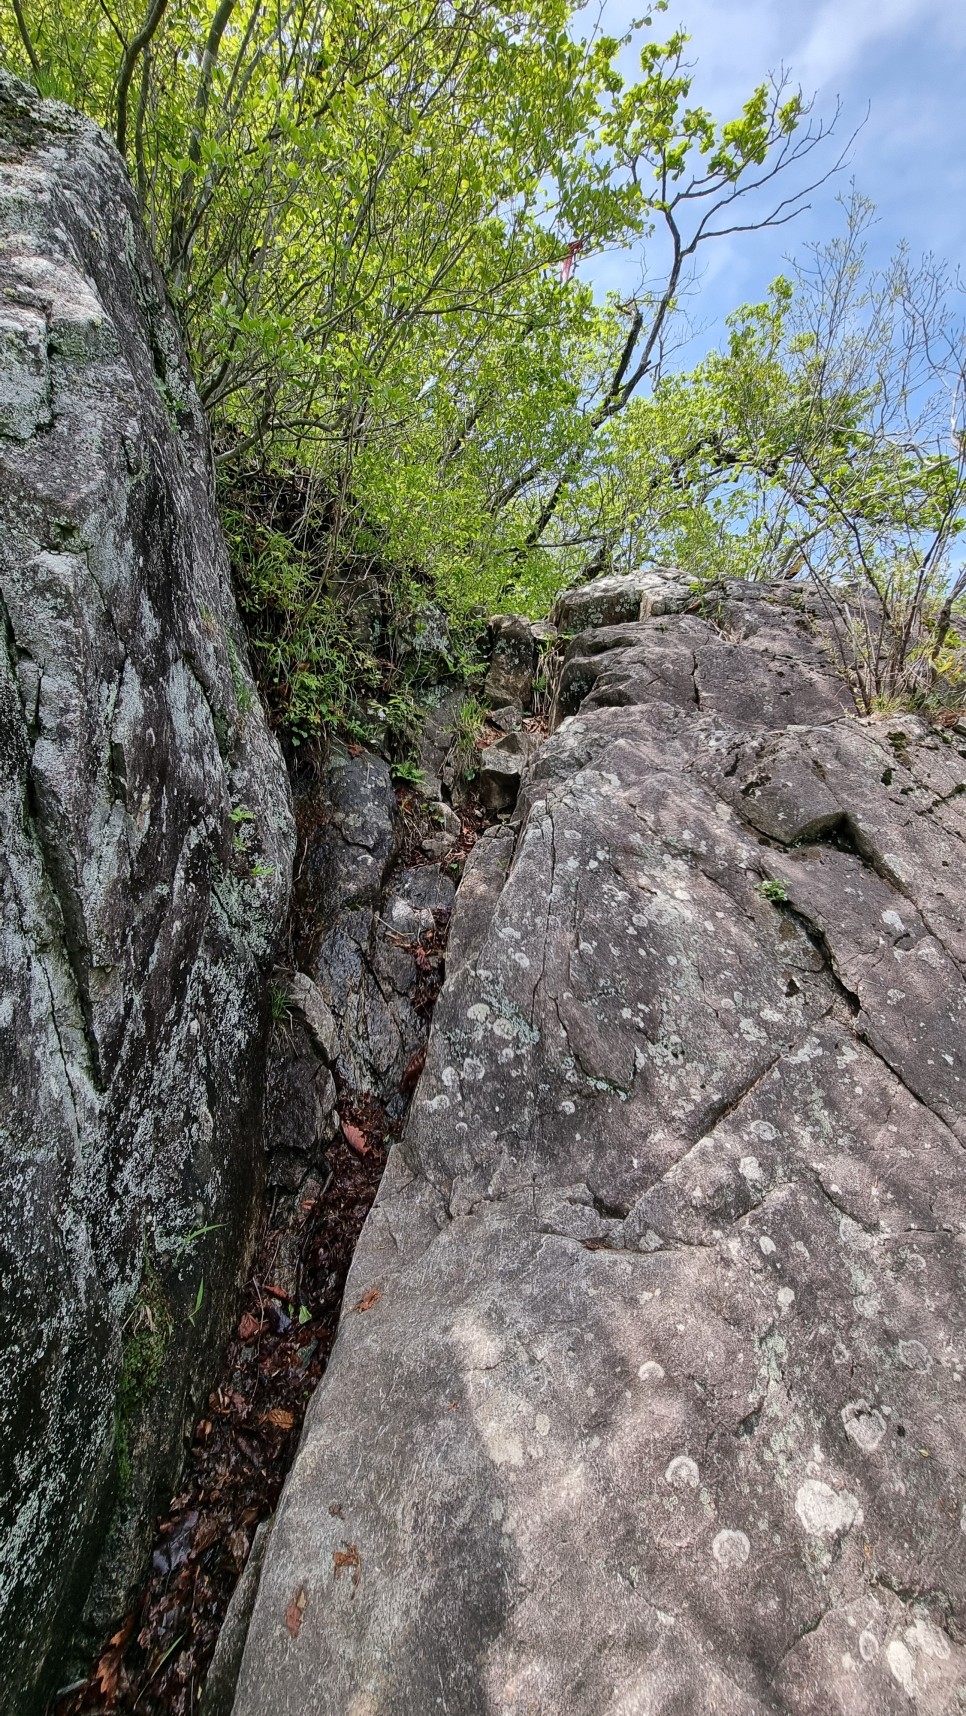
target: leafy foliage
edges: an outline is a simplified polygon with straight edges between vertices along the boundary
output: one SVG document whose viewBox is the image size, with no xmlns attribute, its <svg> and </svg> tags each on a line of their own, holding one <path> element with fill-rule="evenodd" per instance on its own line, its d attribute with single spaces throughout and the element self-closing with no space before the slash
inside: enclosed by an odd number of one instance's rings
<svg viewBox="0 0 966 1716">
<path fill-rule="evenodd" d="M 24 75 L 108 125 L 127 154 L 142 210 L 182 319 L 214 433 L 230 540 L 264 686 L 276 717 L 299 742 L 339 719 L 362 732 L 408 725 L 415 689 L 393 641 L 433 603 L 446 613 L 456 660 L 489 610 L 546 611 L 562 584 L 650 557 L 677 560 L 698 577 L 813 574 L 831 594 L 858 578 L 871 602 L 836 622 L 861 707 L 934 677 L 955 651 L 949 559 L 963 504 L 961 444 L 936 435 L 938 397 L 955 393 L 962 343 L 945 310 L 950 281 L 899 260 L 880 281 L 867 278 L 861 246 L 866 209 L 854 201 L 847 236 L 731 320 L 726 345 L 687 376 L 673 369 L 687 294 L 708 243 L 792 219 L 813 187 L 809 172 L 827 133 L 785 78 L 754 88 L 740 113 L 722 122 L 693 102 L 686 35 L 650 36 L 661 0 L 634 30 L 640 75 L 627 82 L 617 63 L 632 37 L 580 39 L 572 0 L 272 0 L 21 0 L 0 18 L 0 53 Z M 600 302 L 563 259 L 605 249 L 622 253 L 627 292 Z"/>
</svg>

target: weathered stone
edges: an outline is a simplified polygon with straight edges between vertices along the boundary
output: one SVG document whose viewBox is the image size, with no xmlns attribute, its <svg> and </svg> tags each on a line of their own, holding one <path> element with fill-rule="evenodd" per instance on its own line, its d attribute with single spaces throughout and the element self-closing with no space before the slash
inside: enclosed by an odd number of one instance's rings
<svg viewBox="0 0 966 1716">
<path fill-rule="evenodd" d="M 159 1502 L 176 1480 L 186 1432 L 223 1341 L 236 1275 L 250 1239 L 259 1190 L 264 981 L 286 906 L 293 836 L 285 770 L 256 698 L 215 513 L 209 443 L 177 329 L 146 248 L 127 171 L 101 131 L 0 73 L 0 580 L 4 639 L 0 655 L 0 798 L 2 898 L 0 1299 L 2 1303 L 0 1665 L 5 1710 L 41 1709 L 84 1607 L 98 1645 L 139 1571 Z"/>
<path fill-rule="evenodd" d="M 553 611 L 552 620 L 558 631 L 565 634 L 573 634 L 590 627 L 620 625 L 653 615 L 680 612 L 692 597 L 690 587 L 684 575 L 676 570 L 657 567 L 646 567 L 626 573 L 601 576 L 566 592 L 560 597 Z"/>
<path fill-rule="evenodd" d="M 425 835 L 420 844 L 422 852 L 428 857 L 438 861 L 451 852 L 462 836 L 462 825 L 459 815 L 449 806 L 440 800 L 427 806 L 428 813 L 433 819 L 430 831 Z"/>
<path fill-rule="evenodd" d="M 245 1643 L 257 1592 L 260 1574 L 271 1533 L 273 1518 L 263 1519 L 257 1528 L 248 1557 L 219 1631 L 214 1653 L 207 1673 L 201 1707 L 201 1716 L 231 1716 L 231 1712 Z"/>
<path fill-rule="evenodd" d="M 510 753 L 500 749 L 498 744 L 486 748 L 481 754 L 477 785 L 480 802 L 492 816 L 511 812 L 517 801 L 526 756 L 521 753 Z"/>
<path fill-rule="evenodd" d="M 297 1011 L 273 1024 L 267 1058 L 263 1137 L 268 1163 L 267 1182 L 295 1191 L 310 1171 L 319 1169 L 326 1144 L 332 1139 L 338 1124 L 335 1083 L 324 1057 L 335 1063 L 338 1048 L 334 1032 L 323 1044 Z M 319 1021 L 319 1009 L 313 1005 L 310 1009 Z"/>
<path fill-rule="evenodd" d="M 491 815 L 504 814 L 514 809 L 527 760 L 536 747 L 536 741 L 530 734 L 522 731 L 513 731 L 480 752 L 477 786 L 480 802 Z"/>
<path fill-rule="evenodd" d="M 454 887 L 434 864 L 396 870 L 401 827 L 388 764 L 367 752 L 354 757 L 337 751 L 321 783 L 318 817 L 299 867 L 298 898 L 302 935 L 297 957 L 308 970 L 330 1013 L 339 1021 L 339 1048 L 333 1064 L 339 1082 L 350 1091 L 377 1099 L 394 1119 L 401 1115 L 408 1099 L 400 1087 L 402 1074 L 426 1038 L 427 1022 L 419 1003 L 413 947 L 418 938 L 436 927 L 434 910 L 449 911 Z M 283 1163 L 289 1184 L 296 1168 L 290 1153 Z"/>
<path fill-rule="evenodd" d="M 416 790 L 427 800 L 439 800 L 444 776 L 444 766 L 454 740 L 460 707 L 466 700 L 466 693 L 462 688 L 438 691 L 439 701 L 429 708 L 423 719 L 417 741 L 417 758 L 422 777 Z"/>
<path fill-rule="evenodd" d="M 338 1051 L 338 1036 L 336 1022 L 319 989 L 304 972 L 288 974 L 284 981 L 284 990 L 290 1010 L 297 1015 L 307 1031 L 316 1052 L 328 1066 L 334 1066 Z"/>
<path fill-rule="evenodd" d="M 454 915 L 447 973 L 413 1110 L 357 1250 L 344 1302 L 367 1313 L 348 1308 L 279 1510 L 242 1668 L 235 1716 L 427 1716 L 727 1712 L 729 1716 L 951 1716 L 966 1684 L 966 1560 L 962 1548 L 966 1280 L 964 1276 L 966 745 L 909 717 L 860 721 L 848 710 L 817 620 L 793 593 L 728 591 L 729 617 L 664 616 L 578 639 L 570 659 L 590 675 L 583 701 L 527 767 L 517 832 L 493 831 L 473 849 Z M 296 1591 L 306 1598 L 297 1641 L 283 1623 Z"/>
<path fill-rule="evenodd" d="M 518 702 L 514 702 L 493 710 L 488 717 L 489 723 L 505 733 L 511 733 L 519 730 L 523 726 L 524 713 L 522 705 Z"/>
<path fill-rule="evenodd" d="M 538 660 L 538 649 L 531 622 L 519 614 L 493 617 L 488 624 L 493 653 L 483 691 L 483 700 L 496 708 L 514 702 L 525 708 L 530 706 Z"/>
</svg>

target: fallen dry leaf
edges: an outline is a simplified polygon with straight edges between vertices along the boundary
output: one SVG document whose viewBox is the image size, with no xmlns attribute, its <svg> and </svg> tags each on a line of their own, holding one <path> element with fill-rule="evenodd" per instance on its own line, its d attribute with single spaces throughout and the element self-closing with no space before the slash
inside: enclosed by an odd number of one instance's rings
<svg viewBox="0 0 966 1716">
<path fill-rule="evenodd" d="M 411 1057 L 403 1073 L 400 1083 L 400 1088 L 404 1094 L 409 1094 L 414 1088 L 423 1069 L 426 1058 L 426 1045 L 422 1045 Z"/>
<path fill-rule="evenodd" d="M 285 1431 L 290 1430 L 294 1424 L 294 1414 L 290 1411 L 280 1408 L 274 1408 L 262 1416 L 260 1422 L 270 1424 Z"/>
<path fill-rule="evenodd" d="M 304 1588 L 301 1586 L 287 1607 L 285 1619 L 288 1630 L 293 1640 L 298 1637 L 306 1604 L 306 1594 Z"/>
<path fill-rule="evenodd" d="M 368 1155 L 370 1148 L 362 1131 L 357 1127 L 346 1121 L 342 1121 L 342 1130 L 346 1141 L 353 1150 L 362 1157 Z"/>
<path fill-rule="evenodd" d="M 377 1286 L 373 1286 L 364 1294 L 355 1307 L 356 1311 L 360 1313 L 364 1313 L 373 1307 L 383 1296 L 382 1290 Z"/>
<path fill-rule="evenodd" d="M 238 1329 L 238 1334 L 243 1344 L 248 1345 L 257 1337 L 261 1329 L 261 1324 L 260 1320 L 247 1311 L 242 1317 Z"/>
<path fill-rule="evenodd" d="M 358 1546 L 343 1539 L 343 1549 L 333 1551 L 333 1557 L 336 1581 L 340 1579 L 343 1571 L 351 1571 L 353 1593 L 358 1585 L 361 1575 L 361 1561 Z"/>
</svg>

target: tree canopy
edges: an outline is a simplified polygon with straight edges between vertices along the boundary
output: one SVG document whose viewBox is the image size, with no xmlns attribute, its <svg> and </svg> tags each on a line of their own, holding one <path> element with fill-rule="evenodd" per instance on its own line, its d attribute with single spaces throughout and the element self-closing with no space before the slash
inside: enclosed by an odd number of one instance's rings
<svg viewBox="0 0 966 1716">
<path fill-rule="evenodd" d="M 946 311 L 949 281 L 933 270 L 929 289 L 901 257 L 888 278 L 870 283 L 861 258 L 862 206 L 854 204 L 846 236 L 731 321 L 725 346 L 685 375 L 673 366 L 684 302 L 708 244 L 758 227 L 788 223 L 836 163 L 824 146 L 829 131 L 785 77 L 752 89 L 740 112 L 721 122 L 695 102 L 684 34 L 654 40 L 659 5 L 623 40 L 588 33 L 569 0 L 100 0 L 17 0 L 0 21 L 0 52 L 16 70 L 106 125 L 127 157 L 141 207 L 181 318 L 213 430 L 226 506 L 255 631 L 291 726 L 308 730 L 324 718 L 339 658 L 367 652 L 332 601 L 334 575 L 355 565 L 392 567 L 392 599 L 408 611 L 431 597 L 456 623 L 501 605 L 542 613 L 565 582 L 651 557 L 677 558 L 696 575 L 793 575 L 802 567 L 836 585 L 848 571 L 884 596 L 889 579 L 940 589 L 963 498 L 960 444 L 936 429 L 961 373 L 961 339 Z M 580 269 L 588 254 L 618 250 L 628 290 L 599 302 Z M 253 523 L 246 498 L 291 477 L 284 504 Z M 618 67 L 632 45 L 640 72 L 629 82 Z"/>
</svg>

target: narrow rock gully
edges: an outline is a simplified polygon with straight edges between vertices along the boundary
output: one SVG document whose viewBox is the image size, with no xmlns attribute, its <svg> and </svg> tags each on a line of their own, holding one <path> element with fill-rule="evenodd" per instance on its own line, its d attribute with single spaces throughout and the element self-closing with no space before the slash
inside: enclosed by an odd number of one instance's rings
<svg viewBox="0 0 966 1716">
<path fill-rule="evenodd" d="M 514 781 L 501 762 L 487 792 L 485 769 L 463 767 L 472 785 L 448 774 L 458 810 L 393 781 L 386 761 L 356 745 L 333 746 L 326 762 L 292 782 L 299 839 L 291 913 L 284 955 L 271 984 L 264 1113 L 266 1196 L 253 1258 L 219 1376 L 193 1432 L 180 1486 L 159 1518 L 147 1581 L 120 1626 L 99 1650 L 90 1672 L 57 1694 L 48 1716 L 137 1711 L 145 1716 L 227 1716 L 272 1516 L 297 1448 L 307 1404 L 321 1379 L 337 1332 L 345 1282 L 359 1234 L 376 1194 L 391 1143 L 400 1136 L 425 1055 L 434 1005 L 442 983 L 449 919 L 466 856 L 485 827 L 512 808 Z M 424 779 L 438 793 L 459 699 L 455 693 L 424 734 Z M 538 737 L 503 711 L 477 735 L 477 749 L 505 745 L 507 733 L 521 729 L 512 757 L 532 747 Z"/>
</svg>

